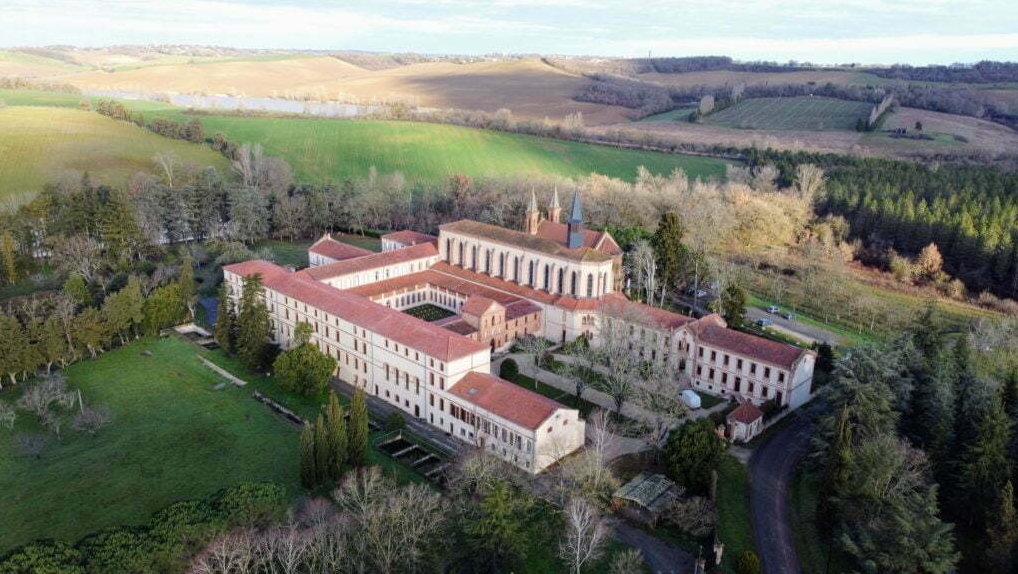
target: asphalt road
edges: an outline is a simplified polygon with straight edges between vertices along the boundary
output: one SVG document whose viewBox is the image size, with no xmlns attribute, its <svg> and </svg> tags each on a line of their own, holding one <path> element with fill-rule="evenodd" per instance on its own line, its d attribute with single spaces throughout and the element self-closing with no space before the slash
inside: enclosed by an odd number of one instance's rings
<svg viewBox="0 0 1018 574">
<path fill-rule="evenodd" d="M 750 502 L 751 520 L 757 550 L 764 574 L 801 574 L 797 557 L 788 510 L 790 486 L 796 466 L 809 449 L 809 439 L 814 428 L 812 419 L 799 412 L 789 425 L 778 430 L 755 450 L 750 461 Z"/>
<path fill-rule="evenodd" d="M 615 537 L 626 545 L 640 550 L 645 562 L 651 569 L 654 574 L 686 574 L 692 572 L 694 558 L 686 552 L 659 539 L 636 527 L 620 521 L 616 523 L 613 529 Z"/>
<path fill-rule="evenodd" d="M 776 327 L 784 331 L 789 333 L 811 341 L 825 341 L 833 343 L 837 343 L 840 339 L 838 335 L 826 330 L 808 325 L 795 320 L 789 320 L 777 314 L 771 314 L 762 309 L 750 307 L 746 309 L 746 317 L 747 321 L 754 323 L 759 319 L 766 318 L 772 322 L 771 327 Z"/>
</svg>

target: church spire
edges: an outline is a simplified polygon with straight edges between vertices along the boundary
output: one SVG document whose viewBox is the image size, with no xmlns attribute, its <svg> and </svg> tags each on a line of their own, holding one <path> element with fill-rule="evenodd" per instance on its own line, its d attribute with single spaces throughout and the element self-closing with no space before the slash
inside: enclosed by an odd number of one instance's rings
<svg viewBox="0 0 1018 574">
<path fill-rule="evenodd" d="M 568 226 L 567 247 L 573 249 L 581 247 L 584 241 L 584 227 L 581 201 L 577 190 L 574 194 L 569 218 L 567 221 Z"/>
<path fill-rule="evenodd" d="M 526 232 L 532 235 L 537 234 L 538 228 L 540 223 L 541 217 L 536 198 L 536 193 L 532 189 L 530 204 L 526 213 Z"/>
<path fill-rule="evenodd" d="M 560 223 L 561 215 L 561 210 L 557 188 L 555 185 L 552 201 L 549 208 L 549 214 L 548 216 L 549 220 L 555 223 Z"/>
</svg>

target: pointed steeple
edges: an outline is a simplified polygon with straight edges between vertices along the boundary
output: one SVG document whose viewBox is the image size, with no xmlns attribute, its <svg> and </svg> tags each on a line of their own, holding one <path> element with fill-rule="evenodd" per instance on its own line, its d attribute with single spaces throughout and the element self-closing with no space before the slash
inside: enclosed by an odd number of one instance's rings
<svg viewBox="0 0 1018 574">
<path fill-rule="evenodd" d="M 532 188 L 532 194 L 530 202 L 527 213 L 531 213 L 538 212 L 538 205 L 536 197 L 536 193 Z"/>
<path fill-rule="evenodd" d="M 532 188 L 532 193 L 530 203 L 526 213 L 526 232 L 533 235 L 537 234 L 539 224 L 541 217 L 537 202 L 536 194 Z"/>
<path fill-rule="evenodd" d="M 549 220 L 555 223 L 559 223 L 561 218 L 561 210 L 557 188 L 555 185 L 552 201 L 549 208 L 549 214 L 548 216 Z"/>
<path fill-rule="evenodd" d="M 567 247 L 573 249 L 581 247 L 584 241 L 584 227 L 581 201 L 577 190 L 574 194 L 569 218 L 567 221 L 568 226 Z"/>
</svg>

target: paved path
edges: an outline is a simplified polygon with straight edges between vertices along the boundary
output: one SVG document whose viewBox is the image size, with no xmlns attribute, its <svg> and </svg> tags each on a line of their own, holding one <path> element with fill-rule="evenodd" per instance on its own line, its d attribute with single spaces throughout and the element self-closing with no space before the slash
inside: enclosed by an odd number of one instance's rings
<svg viewBox="0 0 1018 574">
<path fill-rule="evenodd" d="M 772 314 L 763 309 L 749 306 L 746 310 L 746 317 L 749 321 L 754 322 L 759 319 L 769 319 L 772 323 L 771 327 L 775 329 L 809 341 L 825 341 L 833 343 L 841 343 L 842 337 L 830 331 L 809 325 L 793 319 L 789 320 L 777 314 Z"/>
<path fill-rule="evenodd" d="M 621 542 L 633 548 L 640 550 L 646 563 L 651 569 L 654 574 L 690 574 L 693 570 L 694 558 L 684 550 L 665 542 L 638 528 L 620 521 L 613 526 L 613 534 Z"/>
<path fill-rule="evenodd" d="M 789 490 L 796 466 L 809 449 L 809 439 L 815 427 L 807 414 L 797 412 L 795 420 L 768 437 L 754 452 L 750 461 L 750 501 L 751 521 L 754 532 L 756 549 L 761 559 L 763 574 L 800 574 L 788 510 Z"/>
</svg>

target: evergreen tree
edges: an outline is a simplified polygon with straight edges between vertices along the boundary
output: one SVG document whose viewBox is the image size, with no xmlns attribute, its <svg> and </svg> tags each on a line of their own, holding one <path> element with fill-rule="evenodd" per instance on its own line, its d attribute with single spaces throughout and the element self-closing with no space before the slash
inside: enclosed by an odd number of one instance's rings
<svg viewBox="0 0 1018 574">
<path fill-rule="evenodd" d="M 91 358 L 95 359 L 108 343 L 111 334 L 104 320 L 102 313 L 97 309 L 89 307 L 84 310 L 75 317 L 73 323 L 73 332 L 72 337 L 77 347 L 84 347 L 88 351 Z"/>
<path fill-rule="evenodd" d="M 233 354 L 236 350 L 235 346 L 236 334 L 236 317 L 233 303 L 228 294 L 227 286 L 224 282 L 220 287 L 218 295 L 219 299 L 218 303 L 215 330 L 215 338 L 223 350 L 228 354 Z"/>
<path fill-rule="evenodd" d="M 139 282 L 136 276 L 131 276 L 126 286 L 106 299 L 102 308 L 104 320 L 111 333 L 119 336 L 122 345 L 126 343 L 125 335 L 137 334 L 137 327 L 144 321 L 144 299 Z"/>
<path fill-rule="evenodd" d="M 531 500 L 522 493 L 514 492 L 507 482 L 499 479 L 483 497 L 474 513 L 464 526 L 471 552 L 477 557 L 481 571 L 512 570 L 508 567 L 524 554 L 527 540 L 524 532 Z"/>
<path fill-rule="evenodd" d="M 0 280 L 0 284 L 6 283 L 11 284 L 15 283 L 19 278 L 17 266 L 17 255 L 15 242 L 12 234 L 8 231 L 4 231 L 0 236 Z"/>
<path fill-rule="evenodd" d="M 719 304 L 716 310 L 725 320 L 729 327 L 733 329 L 738 329 L 743 325 L 746 305 L 746 293 L 737 283 L 731 282 L 725 289 L 721 297 L 716 300 Z"/>
<path fill-rule="evenodd" d="M 718 468 L 725 450 L 725 443 L 714 433 L 714 424 L 708 417 L 694 421 L 686 421 L 683 425 L 672 431 L 665 446 L 668 473 L 688 490 L 687 491 L 699 494 L 705 494 L 709 488 L 712 472 Z"/>
<path fill-rule="evenodd" d="M 186 304 L 180 293 L 180 283 L 171 283 L 153 291 L 145 301 L 143 308 L 144 319 L 142 329 L 143 333 L 149 336 L 156 336 L 160 329 L 177 324 L 186 319 L 188 312 Z"/>
<path fill-rule="evenodd" d="M 988 523 L 985 536 L 986 542 L 984 553 L 984 558 L 987 569 L 991 574 L 1008 574 L 1011 570 L 1014 560 L 1015 545 L 1018 540 L 1018 514 L 1015 507 L 1013 483 L 1009 480 L 999 494 L 995 511 Z"/>
<path fill-rule="evenodd" d="M 316 484 L 324 484 L 328 481 L 330 474 L 330 458 L 331 456 L 328 431 L 323 413 L 319 413 L 318 417 L 314 426 L 314 452 Z"/>
<path fill-rule="evenodd" d="M 307 423 L 305 423 L 300 436 L 300 477 L 302 486 L 306 489 L 311 489 L 317 484 L 317 477 L 315 449 L 315 434 L 311 426 Z"/>
<path fill-rule="evenodd" d="M 16 384 L 16 377 L 22 370 L 23 356 L 28 346 L 27 335 L 18 320 L 12 316 L 0 314 L 0 377 L 7 376 L 11 384 Z"/>
<path fill-rule="evenodd" d="M 85 280 L 79 273 L 72 273 L 63 284 L 63 293 L 70 297 L 78 306 L 86 305 L 92 302 L 92 298 Z"/>
<path fill-rule="evenodd" d="M 292 341 L 294 346 L 277 357 L 273 365 L 274 374 L 284 388 L 307 395 L 316 395 L 324 391 L 336 367 L 336 359 L 323 353 L 311 341 L 313 330 L 309 323 L 298 323 Z"/>
<path fill-rule="evenodd" d="M 328 441 L 330 454 L 329 461 L 329 475 L 332 480 L 337 481 L 342 477 L 348 454 L 348 443 L 347 428 L 343 410 L 335 392 L 331 392 L 327 409 Z"/>
<path fill-rule="evenodd" d="M 657 228 L 651 240 L 657 261 L 659 275 L 663 284 L 670 289 L 676 289 L 681 283 L 687 258 L 686 249 L 682 242 L 685 231 L 679 214 L 673 211 L 668 211 L 661 215 Z"/>
<path fill-rule="evenodd" d="M 852 456 L 851 428 L 849 418 L 849 411 L 847 406 L 843 406 L 838 417 L 837 433 L 831 447 L 824 475 L 824 480 L 820 488 L 820 498 L 816 514 L 817 520 L 825 532 L 830 534 L 837 521 L 837 499 L 840 495 L 848 490 L 849 473 L 853 463 Z"/>
<path fill-rule="evenodd" d="M 190 319 L 194 319 L 195 315 L 195 307 L 197 300 L 197 293 L 193 270 L 194 262 L 191 257 L 185 257 L 181 264 L 180 274 L 176 282 L 180 296 L 187 308 Z"/>
<path fill-rule="evenodd" d="M 54 315 L 47 318 L 43 324 L 41 330 L 38 340 L 38 346 L 42 361 L 46 366 L 46 374 L 49 375 L 54 363 L 58 363 L 62 366 L 66 364 L 69 351 L 62 326 L 58 317 Z"/>
<path fill-rule="evenodd" d="M 975 441 L 964 445 L 959 466 L 959 478 L 958 483 L 962 494 L 961 507 L 970 523 L 986 524 L 994 512 L 998 494 L 1010 477 L 1011 471 L 1009 459 L 1010 442 L 1009 425 L 999 401 L 994 396 L 992 403 L 981 416 Z"/>
<path fill-rule="evenodd" d="M 357 387 L 352 398 L 348 432 L 349 436 L 349 459 L 352 467 L 360 467 L 365 465 L 367 461 L 368 443 L 369 437 L 368 414 L 365 394 L 363 389 Z"/>
<path fill-rule="evenodd" d="M 256 274 L 244 277 L 239 311 L 237 317 L 236 351 L 243 364 L 252 371 L 260 371 L 264 368 L 270 352 L 271 324 L 268 311 L 264 303 L 261 276 Z"/>
<path fill-rule="evenodd" d="M 1003 385 L 1002 390 L 1002 405 L 1007 415 L 1013 424 L 1018 423 L 1018 368 L 1011 371 Z"/>
</svg>

